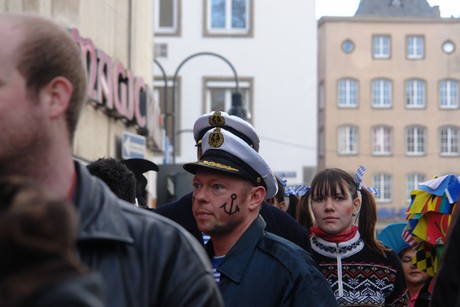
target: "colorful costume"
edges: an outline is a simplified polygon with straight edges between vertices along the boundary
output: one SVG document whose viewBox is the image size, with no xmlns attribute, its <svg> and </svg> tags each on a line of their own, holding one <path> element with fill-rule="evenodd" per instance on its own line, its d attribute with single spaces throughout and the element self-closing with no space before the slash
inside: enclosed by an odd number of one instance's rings
<svg viewBox="0 0 460 307">
<path fill-rule="evenodd" d="M 420 269 L 427 272 L 429 276 L 433 277 L 437 271 L 439 261 L 443 247 L 445 243 L 448 230 L 460 191 L 460 183 L 455 175 L 446 175 L 421 183 L 419 189 L 411 191 L 411 203 L 407 211 L 407 226 L 403 233 L 403 237 L 410 246 L 418 252 L 414 258 L 414 264 Z"/>
</svg>

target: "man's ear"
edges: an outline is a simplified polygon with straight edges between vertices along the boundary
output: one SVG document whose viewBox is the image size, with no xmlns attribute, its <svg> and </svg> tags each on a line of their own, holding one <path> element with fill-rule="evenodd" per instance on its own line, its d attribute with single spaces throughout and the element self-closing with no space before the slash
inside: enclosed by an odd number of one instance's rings
<svg viewBox="0 0 460 307">
<path fill-rule="evenodd" d="M 248 207 L 251 210 L 261 207 L 260 206 L 265 199 L 266 195 L 266 191 L 264 187 L 260 186 L 254 186 L 256 187 L 252 187 L 250 191 L 250 199 Z"/>
<path fill-rule="evenodd" d="M 40 91 L 39 95 L 40 101 L 46 103 L 48 111 L 48 115 L 50 119 L 55 119 L 61 116 L 65 113 L 70 103 L 71 98 L 73 91 L 73 87 L 70 81 L 63 77 L 55 77 L 44 87 Z"/>
</svg>

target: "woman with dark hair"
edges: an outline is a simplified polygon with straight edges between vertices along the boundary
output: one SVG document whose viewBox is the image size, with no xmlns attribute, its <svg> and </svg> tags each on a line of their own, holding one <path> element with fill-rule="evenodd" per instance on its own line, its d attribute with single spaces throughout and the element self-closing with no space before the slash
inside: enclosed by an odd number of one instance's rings
<svg viewBox="0 0 460 307">
<path fill-rule="evenodd" d="M 312 253 L 325 277 L 329 281 L 339 306 L 408 306 L 407 290 L 403 270 L 398 257 L 395 252 L 387 248 L 375 238 L 375 225 L 377 220 L 376 205 L 373 195 L 365 188 L 361 186 L 361 177 L 365 168 L 361 168 L 357 179 L 341 169 L 326 169 L 317 174 L 312 182 L 311 189 L 307 195 L 314 217 L 316 226 L 310 228 L 311 237 Z M 358 226 L 354 225 L 358 220 Z"/>
<path fill-rule="evenodd" d="M 79 259 L 76 250 L 75 242 L 79 223 L 77 212 L 72 204 L 64 200 L 57 198 L 42 186 L 35 182 L 21 177 L 10 176 L 0 178 L 0 307 L 54 307 L 58 306 L 77 307 L 101 307 L 106 306 L 105 301 L 106 297 L 105 282 L 99 273 L 90 271 Z"/>
</svg>

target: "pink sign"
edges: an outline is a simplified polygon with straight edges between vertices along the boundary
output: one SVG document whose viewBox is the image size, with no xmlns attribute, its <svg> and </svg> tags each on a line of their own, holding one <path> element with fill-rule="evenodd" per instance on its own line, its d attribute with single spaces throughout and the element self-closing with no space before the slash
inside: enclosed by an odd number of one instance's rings
<svg viewBox="0 0 460 307">
<path fill-rule="evenodd" d="M 88 92 L 88 96 L 99 105 L 106 108 L 108 115 L 117 118 L 122 118 L 126 120 L 128 124 L 134 124 L 142 128 L 147 128 L 147 105 L 154 102 L 147 101 L 152 98 L 147 93 L 146 85 L 142 77 L 137 77 L 130 71 L 125 68 L 121 62 L 113 59 L 101 50 L 96 48 L 91 39 L 83 38 L 77 29 L 71 29 L 71 35 L 78 44 L 82 52 L 83 61 L 87 64 L 88 83 L 89 87 Z"/>
</svg>

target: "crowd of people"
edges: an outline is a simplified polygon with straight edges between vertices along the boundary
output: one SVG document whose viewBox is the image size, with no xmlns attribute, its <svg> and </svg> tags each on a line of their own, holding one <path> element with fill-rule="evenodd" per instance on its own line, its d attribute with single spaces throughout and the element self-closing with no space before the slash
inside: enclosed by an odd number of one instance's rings
<svg viewBox="0 0 460 307">
<path fill-rule="evenodd" d="M 192 192 L 169 204 L 160 204 L 155 210 L 147 207 L 145 193 L 146 180 L 142 173 L 159 170 L 151 161 L 124 161 L 109 157 L 102 157 L 84 166 L 72 158 L 72 145 L 81 107 L 86 102 L 87 85 L 85 69 L 77 47 L 65 29 L 48 19 L 36 15 L 1 13 L 0 18 L 0 41 L 9 43 L 0 47 L 0 236 L 0 306 L 79 306 L 84 307 L 119 306 L 412 306 L 460 306 L 458 247 L 447 243 L 438 275 L 432 279 L 412 265 L 414 252 L 408 245 L 403 248 L 376 237 L 377 209 L 372 191 L 361 184 L 362 168 L 354 176 L 341 169 L 331 168 L 320 171 L 300 196 L 287 193 L 281 178 L 276 177 L 259 152 L 259 138 L 253 126 L 238 117 L 217 111 L 204 114 L 196 120 L 193 131 L 198 161 L 184 164 L 184 169 L 193 175 Z M 456 214 L 449 233 L 449 243 L 460 237 Z"/>
</svg>

